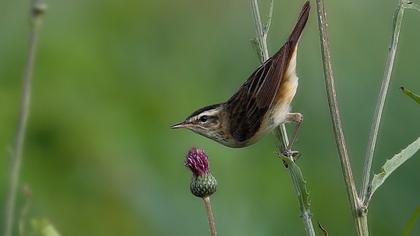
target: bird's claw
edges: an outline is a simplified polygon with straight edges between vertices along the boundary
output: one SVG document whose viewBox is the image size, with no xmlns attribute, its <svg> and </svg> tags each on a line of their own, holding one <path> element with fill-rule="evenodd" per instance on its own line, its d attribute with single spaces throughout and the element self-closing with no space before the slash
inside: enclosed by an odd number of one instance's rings
<svg viewBox="0 0 420 236">
<path fill-rule="evenodd" d="M 297 151 L 292 150 L 288 149 L 285 149 L 281 151 L 281 154 L 286 157 L 290 159 L 292 159 L 293 162 L 296 161 L 299 155 L 299 152 Z M 283 160 L 283 163 L 286 168 L 288 168 L 288 165 L 284 158 Z"/>
<path fill-rule="evenodd" d="M 294 158 L 298 156 L 299 154 L 299 152 L 294 150 L 289 149 L 285 149 L 281 151 L 282 155 L 287 156 L 285 157 L 290 157 Z"/>
</svg>

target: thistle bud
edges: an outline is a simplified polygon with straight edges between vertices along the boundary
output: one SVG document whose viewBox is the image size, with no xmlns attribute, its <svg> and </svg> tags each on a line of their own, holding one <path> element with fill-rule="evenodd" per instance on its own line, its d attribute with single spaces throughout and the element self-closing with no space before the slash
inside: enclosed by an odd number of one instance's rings
<svg viewBox="0 0 420 236">
<path fill-rule="evenodd" d="M 190 189 L 193 195 L 203 198 L 212 195 L 216 191 L 217 183 L 216 179 L 212 175 L 209 170 L 208 158 L 203 149 L 191 148 L 187 155 L 186 161 L 185 162 L 185 166 L 191 170 L 193 174 L 192 180 L 190 185 Z"/>
</svg>

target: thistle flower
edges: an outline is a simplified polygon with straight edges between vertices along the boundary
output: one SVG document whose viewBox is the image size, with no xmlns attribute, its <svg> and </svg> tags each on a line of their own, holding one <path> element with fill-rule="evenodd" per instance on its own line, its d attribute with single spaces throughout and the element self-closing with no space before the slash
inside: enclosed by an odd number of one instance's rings
<svg viewBox="0 0 420 236">
<path fill-rule="evenodd" d="M 205 154 L 204 150 L 196 148 L 191 148 L 188 153 L 185 163 L 185 166 L 189 168 L 193 174 L 192 180 L 190 185 L 190 189 L 193 195 L 199 197 L 204 198 L 211 195 L 216 191 L 217 183 L 216 179 L 212 175 L 209 170 L 208 156 Z"/>
</svg>

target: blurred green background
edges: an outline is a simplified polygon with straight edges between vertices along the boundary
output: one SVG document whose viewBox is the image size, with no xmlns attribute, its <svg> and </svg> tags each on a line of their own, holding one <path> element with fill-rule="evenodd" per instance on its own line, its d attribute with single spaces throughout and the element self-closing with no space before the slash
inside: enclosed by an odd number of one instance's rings
<svg viewBox="0 0 420 236">
<path fill-rule="evenodd" d="M 25 150 L 21 182 L 29 185 L 33 192 L 30 217 L 47 217 L 65 235 L 208 235 L 208 226 L 202 202 L 189 193 L 190 174 L 183 165 L 186 152 L 192 146 L 204 148 L 210 157 L 212 171 L 219 181 L 218 191 L 212 199 L 219 235 L 304 235 L 296 198 L 287 172 L 276 155 L 276 140 L 272 134 L 249 148 L 230 149 L 188 131 L 168 129 L 170 125 L 180 121 L 198 107 L 226 100 L 260 63 L 249 41 L 255 34 L 249 1 L 135 0 L 115 1 L 111 0 L 71 1 L 46 1 L 49 8 L 42 28 L 33 86 L 33 97 Z M 397 1 L 356 1 L 327 1 L 331 46 L 338 93 L 346 135 L 356 179 L 359 184 L 370 123 L 383 72 L 391 33 L 392 17 Z M 300 86 L 292 108 L 304 114 L 305 119 L 296 148 L 303 154 L 299 161 L 310 188 L 314 222 L 320 221 L 332 235 L 354 235 L 350 212 L 330 122 L 322 72 L 315 4 L 312 0 L 312 12 L 301 42 L 298 59 Z M 420 93 L 419 67 L 420 55 L 420 13 L 407 9 L 402 29 L 399 48 L 386 106 L 373 169 L 378 171 L 382 163 L 418 137 L 420 132 L 420 107 L 399 91 L 401 84 Z M 10 150 L 16 126 L 21 87 L 21 78 L 27 50 L 28 22 L 28 1 L 2 0 L 0 6 L 0 208 L 3 213 Z M 413 210 L 420 204 L 420 158 L 418 154 L 394 174 L 377 193 L 370 207 L 369 224 L 372 235 L 399 235 Z M 274 1 L 274 13 L 268 48 L 273 52 L 283 45 L 296 19 L 303 1 Z M 262 15 L 266 17 L 269 1 L 260 1 Z M 420 235 L 420 223 L 416 223 L 413 235 Z M 21 208 L 24 199 L 20 193 L 17 210 Z"/>
</svg>

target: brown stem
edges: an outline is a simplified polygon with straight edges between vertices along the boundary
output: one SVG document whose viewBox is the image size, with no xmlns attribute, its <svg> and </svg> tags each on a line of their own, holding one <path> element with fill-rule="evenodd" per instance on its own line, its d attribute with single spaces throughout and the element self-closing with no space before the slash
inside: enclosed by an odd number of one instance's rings
<svg viewBox="0 0 420 236">
<path fill-rule="evenodd" d="M 334 78 L 331 60 L 331 56 L 329 46 L 327 27 L 328 23 L 327 22 L 326 13 L 323 0 L 316 0 L 317 6 L 318 18 L 323 65 L 330 113 L 334 130 L 336 142 L 338 149 L 342 170 L 351 207 L 356 231 L 357 235 L 368 235 L 367 223 L 366 218 L 362 218 L 363 213 L 359 210 L 361 205 L 358 197 L 350 163 L 342 126 L 334 82 Z"/>
<path fill-rule="evenodd" d="M 203 199 L 207 214 L 208 218 L 208 220 L 211 236 L 216 236 L 217 234 L 216 229 L 215 222 L 213 214 L 211 205 L 210 198 L 209 196 L 205 197 Z"/>
</svg>

